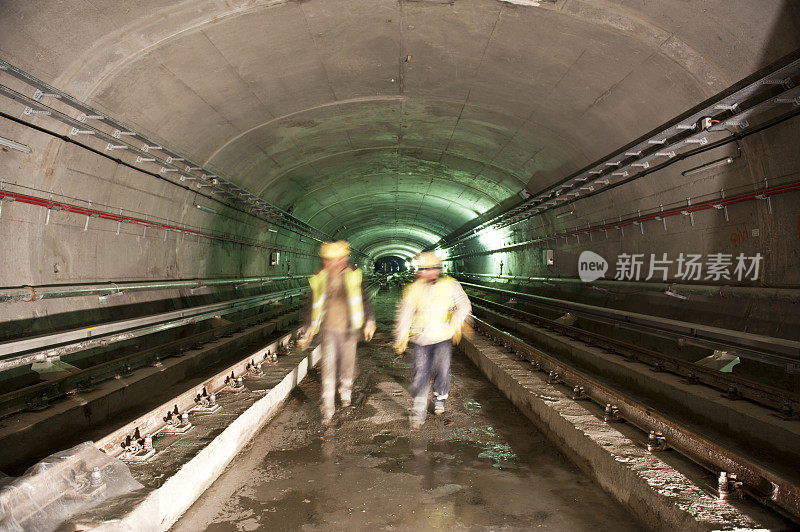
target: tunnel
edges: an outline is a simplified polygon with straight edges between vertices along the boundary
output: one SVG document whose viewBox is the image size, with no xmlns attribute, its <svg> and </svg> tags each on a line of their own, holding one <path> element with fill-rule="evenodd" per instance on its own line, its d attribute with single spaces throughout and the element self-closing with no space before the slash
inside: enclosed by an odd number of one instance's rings
<svg viewBox="0 0 800 532">
<path fill-rule="evenodd" d="M 32 2 L 0 2 L 0 406 L 0 530 L 22 530 L 311 529 L 572 529 L 629 530 L 795 529 L 800 523 L 800 154 L 800 5 L 789 0 L 189 0 Z M 301 342 L 325 243 L 347 241 L 350 262 L 376 315 L 376 337 L 358 346 L 352 405 L 338 404 L 332 427 L 319 420 L 321 345 Z M 450 396 L 443 416 L 431 414 L 419 431 L 407 425 L 415 347 L 396 353 L 393 333 L 412 284 L 427 271 L 426 257 L 436 257 L 439 279 L 456 280 L 472 304 L 462 341 L 453 347 Z"/>
</svg>

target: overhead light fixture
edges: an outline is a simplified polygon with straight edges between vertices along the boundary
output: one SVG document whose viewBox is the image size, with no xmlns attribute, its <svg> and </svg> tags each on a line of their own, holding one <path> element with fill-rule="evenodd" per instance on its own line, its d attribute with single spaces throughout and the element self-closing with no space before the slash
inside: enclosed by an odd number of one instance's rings
<svg viewBox="0 0 800 532">
<path fill-rule="evenodd" d="M 707 170 L 723 166 L 733 163 L 733 157 L 725 157 L 691 169 L 681 173 L 684 177 L 688 177 L 699 173 Z"/>
<path fill-rule="evenodd" d="M 4 146 L 26 153 L 31 153 L 32 149 L 28 146 L 0 136 L 0 145 Z"/>
</svg>

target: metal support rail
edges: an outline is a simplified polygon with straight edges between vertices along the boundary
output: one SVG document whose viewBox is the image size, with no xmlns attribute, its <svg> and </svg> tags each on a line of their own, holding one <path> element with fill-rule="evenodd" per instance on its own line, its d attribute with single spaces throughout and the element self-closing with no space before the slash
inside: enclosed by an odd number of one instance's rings
<svg viewBox="0 0 800 532">
<path fill-rule="evenodd" d="M 0 303 L 16 301 L 31 302 L 40 300 L 73 297 L 96 296 L 101 298 L 133 292 L 160 290 L 188 289 L 195 290 L 207 287 L 232 286 L 236 288 L 246 285 L 262 286 L 269 283 L 299 279 L 304 279 L 308 276 L 265 276 L 261 277 L 223 278 L 207 278 L 203 279 L 119 282 L 112 282 L 89 284 L 27 286 L 15 288 L 0 288 Z"/>
<path fill-rule="evenodd" d="M 186 350 L 196 348 L 203 344 L 232 334 L 258 324 L 269 327 L 272 322 L 268 321 L 279 315 L 283 315 L 299 307 L 299 301 L 281 308 L 250 316 L 236 322 L 226 324 L 160 345 L 123 356 L 86 368 L 66 374 L 60 377 L 28 386 L 0 395 L 0 416 L 5 416 L 35 406 L 41 409 L 51 401 L 64 396 L 77 389 L 88 390 L 101 381 L 131 372 L 136 369 L 148 365 L 157 364 L 162 359 L 173 356 L 179 356 Z M 287 295 L 283 299 L 292 298 Z"/>
<path fill-rule="evenodd" d="M 635 360 L 652 366 L 660 371 L 666 371 L 686 378 L 688 382 L 701 383 L 721 391 L 731 397 L 747 399 L 757 404 L 779 411 L 788 419 L 800 413 L 800 395 L 789 391 L 758 383 L 660 353 L 655 351 L 551 320 L 479 297 L 471 296 L 472 301 L 479 301 L 481 305 L 473 305 L 476 309 L 499 313 L 524 320 L 535 325 L 622 356 L 629 360 Z"/>
<path fill-rule="evenodd" d="M 630 181 L 668 162 L 701 150 L 709 142 L 708 135 L 730 128 L 747 129 L 758 115 L 777 107 L 790 109 L 789 114 L 796 113 L 793 109 L 800 101 L 800 88 L 795 86 L 795 79 L 800 77 L 800 52 L 794 52 L 776 64 L 761 70 L 717 96 L 712 98 L 589 166 L 534 194 L 505 211 L 475 226 L 450 235 L 439 241 L 439 247 L 450 248 L 463 241 L 475 237 L 478 232 L 486 227 L 513 224 L 569 202 L 613 188 L 617 184 Z M 702 124 L 705 118 L 709 124 Z"/>
<path fill-rule="evenodd" d="M 159 144 L 142 134 L 104 114 L 64 92 L 42 81 L 4 61 L 0 60 L 0 70 L 35 89 L 31 98 L 10 88 L 0 85 L 1 94 L 26 106 L 25 114 L 44 114 L 72 127 L 71 135 L 84 134 L 100 138 L 109 143 L 106 151 L 119 147 L 138 155 L 137 163 L 150 162 L 161 166 L 161 172 L 170 171 L 181 177 L 181 181 L 188 179 L 193 180 L 231 198 L 231 203 L 240 205 L 252 215 L 263 219 L 265 212 L 267 218 L 277 218 L 283 224 L 313 239 L 320 241 L 330 239 L 329 235 L 310 225 L 226 179 L 196 163 L 179 153 Z M 43 98 L 49 98 L 81 114 L 75 118 L 42 103 Z M 89 123 L 104 124 L 115 129 L 110 133 L 93 126 Z M 141 150 L 124 139 L 137 140 L 143 143 Z M 181 167 L 177 162 L 185 163 L 185 167 Z"/>
<path fill-rule="evenodd" d="M 149 220 L 76 205 L 68 203 L 24 194 L 16 193 L 5 190 L 0 190 L 0 201 L 17 202 L 63 212 L 77 214 L 91 218 L 96 218 L 108 220 L 122 224 L 131 224 L 146 228 L 160 229 L 166 232 L 173 232 L 226 242 L 308 256 L 317 256 L 313 253 L 305 252 L 283 248 L 266 242 L 240 238 L 215 232 L 202 231 L 193 227 L 169 224 L 154 220 Z"/>
<path fill-rule="evenodd" d="M 505 282 L 517 284 L 526 283 L 537 283 L 547 285 L 563 284 L 581 286 L 586 286 L 616 294 L 626 295 L 626 292 L 615 292 L 614 289 L 630 289 L 636 291 L 659 292 L 663 293 L 667 291 L 678 296 L 687 296 L 716 297 L 736 299 L 761 299 L 796 303 L 800 302 L 800 289 L 796 288 L 749 286 L 708 285 L 636 281 L 598 280 L 587 283 L 579 278 L 562 277 L 517 276 L 477 273 L 450 273 L 455 278 L 464 278 L 483 279 L 487 282 Z"/>
<path fill-rule="evenodd" d="M 649 315 L 601 307 L 559 299 L 490 287 L 469 283 L 461 283 L 464 286 L 488 292 L 510 296 L 529 301 L 538 306 L 575 313 L 591 319 L 645 333 L 673 339 L 678 339 L 688 344 L 711 349 L 737 350 L 741 356 L 784 367 L 788 373 L 800 370 L 800 342 L 779 338 L 770 337 Z"/>
<path fill-rule="evenodd" d="M 534 364 L 536 368 L 547 373 L 553 372 L 563 384 L 571 388 L 578 386 L 583 387 L 583 393 L 592 400 L 602 406 L 610 404 L 617 407 L 622 418 L 647 433 L 651 431 L 662 432 L 670 447 L 716 474 L 722 471 L 736 474 L 739 481 L 743 482 L 746 491 L 763 504 L 773 504 L 790 515 L 796 520 L 800 520 L 800 488 L 781 476 L 719 445 L 659 414 L 619 392 L 602 384 L 588 375 L 568 366 L 510 334 L 492 326 L 476 317 L 475 325 L 478 332 Z"/>
<path fill-rule="evenodd" d="M 535 244 L 561 238 L 568 239 L 575 236 L 579 241 L 581 235 L 588 235 L 591 240 L 591 233 L 623 229 L 628 226 L 637 226 L 646 222 L 659 221 L 664 225 L 667 218 L 677 216 L 688 216 L 694 213 L 713 209 L 717 210 L 727 208 L 728 206 L 750 201 L 767 200 L 781 195 L 800 191 L 800 182 L 792 182 L 770 187 L 758 187 L 754 190 L 722 199 L 718 198 L 704 201 L 700 201 L 689 206 L 684 205 L 666 209 L 658 208 L 651 209 L 643 214 L 621 218 L 614 222 L 589 224 L 585 227 L 578 228 L 545 235 L 486 250 L 455 254 L 441 260 L 446 261 L 453 261 L 465 258 L 517 250 Z"/>
<path fill-rule="evenodd" d="M 303 293 L 309 289 L 301 288 L 207 305 L 103 324 L 96 326 L 7 342 L 0 344 L 0 371 L 37 362 L 41 362 L 79 351 L 141 336 L 260 306 Z"/>
</svg>

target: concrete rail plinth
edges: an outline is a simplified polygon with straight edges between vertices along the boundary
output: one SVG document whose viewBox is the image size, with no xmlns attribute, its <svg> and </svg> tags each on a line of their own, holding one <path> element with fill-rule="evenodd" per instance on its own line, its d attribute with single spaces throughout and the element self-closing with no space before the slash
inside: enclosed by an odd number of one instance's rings
<svg viewBox="0 0 800 532">
<path fill-rule="evenodd" d="M 557 387 L 547 384 L 545 375 L 531 370 L 530 365 L 516 359 L 511 354 L 480 337 L 462 341 L 460 349 L 515 405 L 559 446 L 563 452 L 613 496 L 624 505 L 646 526 L 659 530 L 711 530 L 741 528 L 750 529 L 767 527 L 728 502 L 720 500 L 704 491 L 689 478 L 654 454 L 649 453 L 645 446 L 630 439 L 612 424 L 608 424 L 590 410 L 586 402 L 576 401 Z"/>
</svg>

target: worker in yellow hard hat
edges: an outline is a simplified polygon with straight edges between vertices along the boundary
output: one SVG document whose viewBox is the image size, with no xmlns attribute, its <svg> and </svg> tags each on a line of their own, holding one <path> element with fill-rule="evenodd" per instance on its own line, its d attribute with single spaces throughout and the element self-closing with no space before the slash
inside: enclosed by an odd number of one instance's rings
<svg viewBox="0 0 800 532">
<path fill-rule="evenodd" d="M 370 342 L 376 330 L 375 321 L 370 302 L 363 292 L 362 281 L 362 271 L 349 263 L 350 245 L 344 241 L 322 243 L 320 253 L 324 266 L 317 274 L 309 278 L 312 295 L 306 314 L 305 325 L 299 341 L 300 349 L 306 349 L 316 334 L 320 331 L 322 353 L 321 360 L 322 396 L 321 407 L 324 424 L 330 423 L 335 409 L 335 389 L 338 375 L 340 400 L 343 407 L 350 406 L 356 359 L 356 346 L 362 330 L 364 339 Z"/>
<path fill-rule="evenodd" d="M 402 354 L 410 341 L 413 345 L 414 366 L 412 383 L 410 391 L 413 399 L 410 421 L 412 428 L 419 428 L 425 420 L 431 375 L 433 373 L 434 414 L 444 413 L 445 402 L 449 393 L 449 376 L 452 346 L 460 341 L 463 327 L 471 312 L 471 304 L 461 285 L 453 278 L 441 275 L 442 265 L 441 259 L 433 252 L 424 252 L 417 257 L 417 279 L 406 288 L 399 309 L 395 332 L 395 351 Z"/>
</svg>

